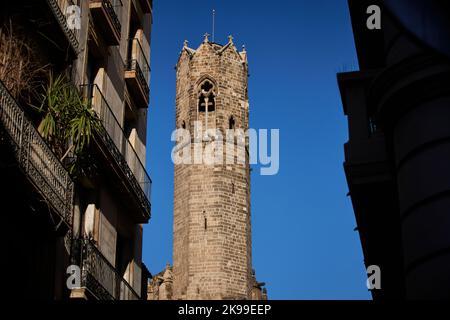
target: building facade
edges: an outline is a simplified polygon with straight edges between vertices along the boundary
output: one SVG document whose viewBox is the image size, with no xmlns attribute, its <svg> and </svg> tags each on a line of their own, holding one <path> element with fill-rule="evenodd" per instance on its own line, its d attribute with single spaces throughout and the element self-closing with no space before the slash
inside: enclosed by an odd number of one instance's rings
<svg viewBox="0 0 450 320">
<path fill-rule="evenodd" d="M 150 46 L 152 19 L 152 0 L 16 0 L 3 3 L 1 15 L 1 114 L 1 167 L 2 207 L 5 211 L 6 232 L 1 236 L 16 239 L 13 243 L 2 241 L 9 258 L 18 264 L 10 276 L 15 297 L 35 297 L 39 299 L 64 299 L 69 298 L 126 300 L 146 298 L 146 277 L 148 272 L 142 262 L 142 225 L 149 221 L 151 210 L 150 198 L 151 180 L 146 170 L 146 131 L 150 77 Z M 89 170 L 76 175 L 72 173 L 67 160 L 76 156 L 69 150 L 62 158 L 51 139 L 45 139 L 41 133 L 42 115 L 30 106 L 41 103 L 32 91 L 47 85 L 49 73 L 66 77 L 78 93 L 79 99 L 89 106 L 98 121 L 98 129 L 93 132 L 84 161 L 89 163 Z M 11 39 L 24 44 L 16 48 L 14 60 L 4 43 L 15 43 Z M 7 72 L 13 61 L 20 61 L 15 73 Z M 73 285 L 66 285 L 69 275 L 75 275 Z M 20 80 L 28 77 L 30 81 L 24 84 Z M 74 273 L 66 273 L 70 265 Z"/>
<path fill-rule="evenodd" d="M 440 43 L 432 47 L 425 36 L 438 40 L 439 29 L 432 30 L 434 23 L 449 22 L 448 6 L 427 17 L 433 7 L 438 9 L 442 2 L 425 1 L 417 8 L 418 3 L 398 1 L 389 5 L 384 1 L 349 1 L 349 5 L 360 70 L 338 74 L 338 81 L 345 113 L 348 118 L 349 130 L 349 140 L 345 145 L 345 161 L 344 166 L 362 245 L 366 266 L 377 265 L 381 271 L 381 289 L 372 291 L 373 299 L 450 299 L 450 196 L 450 125 L 450 59 L 439 49 Z M 381 15 L 381 29 L 371 29 L 367 27 L 367 8 L 372 5 L 378 5 Z M 408 19 L 418 15 L 420 23 L 407 24 L 402 18 L 402 11 Z M 439 20 L 446 12 L 448 20 Z"/>
<path fill-rule="evenodd" d="M 218 130 L 225 138 L 227 130 L 247 130 L 249 125 L 248 81 L 248 64 L 246 50 L 239 52 L 236 48 L 230 35 L 227 45 L 212 43 L 206 34 L 203 42 L 196 50 L 189 48 L 186 41 L 176 67 L 176 128 L 187 133 L 187 139 L 181 157 L 188 162 L 175 163 L 173 253 L 173 267 L 168 265 L 164 271 L 155 277 L 149 287 L 149 296 L 153 299 L 197 300 L 220 299 L 241 299 L 262 298 L 262 284 L 256 282 L 252 268 L 251 217 L 250 198 L 250 170 L 247 144 L 243 143 L 239 144 L 237 138 L 226 142 L 220 153 L 229 147 L 234 153 L 224 155 L 222 161 L 209 163 L 201 157 Z M 238 152 L 242 154 L 245 161 L 236 161 Z"/>
</svg>

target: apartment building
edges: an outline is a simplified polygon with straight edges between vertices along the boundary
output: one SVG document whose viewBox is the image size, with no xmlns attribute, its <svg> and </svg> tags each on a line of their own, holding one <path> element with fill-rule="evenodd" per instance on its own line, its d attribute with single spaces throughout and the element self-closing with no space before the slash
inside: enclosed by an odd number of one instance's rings
<svg viewBox="0 0 450 320">
<path fill-rule="evenodd" d="M 150 0 L 17 0 L 4 2 L 0 18 L 1 27 L 0 86 L 0 198 L 5 228 L 2 247 L 13 267 L 7 280 L 12 298 L 31 297 L 39 299 L 104 299 L 125 300 L 146 299 L 146 287 L 148 272 L 142 262 L 142 250 L 143 224 L 148 223 L 151 213 L 150 193 L 151 180 L 146 169 L 146 130 L 149 101 L 150 67 L 150 47 L 153 4 Z M 52 135 L 42 135 L 42 100 L 50 104 L 49 90 L 42 92 L 41 88 L 49 88 L 53 79 L 62 75 L 75 88 L 80 100 L 97 121 L 82 157 L 73 151 L 74 137 L 66 139 L 67 151 L 62 157 Z M 47 113 L 56 124 L 62 112 Z M 83 170 L 74 171 L 72 166 L 75 160 Z"/>
</svg>

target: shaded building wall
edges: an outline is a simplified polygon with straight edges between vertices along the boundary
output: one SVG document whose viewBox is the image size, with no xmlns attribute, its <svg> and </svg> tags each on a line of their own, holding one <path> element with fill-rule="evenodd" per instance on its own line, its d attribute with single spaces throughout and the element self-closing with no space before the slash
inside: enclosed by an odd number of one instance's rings
<svg viewBox="0 0 450 320">
<path fill-rule="evenodd" d="M 377 2 L 382 9 L 382 30 L 367 30 L 365 23 L 368 16 L 365 11 L 373 1 L 349 1 L 356 46 L 361 71 L 338 75 L 345 111 L 348 116 L 350 139 L 346 147 L 346 172 L 365 256 L 373 264 L 381 264 L 382 280 L 384 272 L 389 275 L 385 279 L 385 289 L 372 292 L 375 298 L 441 299 L 450 297 L 450 238 L 448 231 L 450 227 L 450 217 L 449 213 L 450 169 L 447 164 L 450 160 L 450 60 L 413 36 L 384 6 L 382 1 Z M 384 205 L 389 213 L 380 211 L 376 218 L 371 216 L 370 197 Z M 376 182 L 384 180 L 386 188 Z M 372 179 L 361 182 L 361 176 Z"/>
<path fill-rule="evenodd" d="M 145 166 L 147 113 L 148 103 L 138 102 L 125 80 L 125 63 L 135 54 L 130 45 L 130 39 L 138 33 L 142 44 L 142 54 L 150 58 L 150 37 L 152 21 L 152 11 L 150 7 L 144 11 L 140 5 L 146 1 L 130 0 L 121 0 L 121 9 L 116 6 L 120 1 L 115 1 L 114 10 L 121 25 L 119 42 L 115 45 L 105 40 L 111 35 L 102 30 L 98 12 L 94 18 L 91 6 L 95 1 L 76 1 L 81 7 L 80 31 L 67 29 L 64 13 L 69 1 L 22 0 L 5 2 L 0 17 L 1 24 L 12 20 L 14 26 L 25 32 L 36 50 L 35 55 L 39 61 L 55 74 L 66 73 L 76 87 L 97 84 L 119 124 L 128 134 L 127 138 L 141 162 Z M 89 152 L 97 164 L 94 178 L 77 180 L 74 198 L 73 223 L 70 230 L 60 231 L 58 223 L 51 214 L 47 205 L 36 206 L 34 198 L 39 198 L 37 192 L 25 183 L 17 186 L 17 197 L 5 197 L 5 209 L 22 198 L 21 189 L 29 190 L 30 196 L 17 211 L 23 213 L 22 230 L 33 230 L 42 227 L 39 233 L 25 232 L 18 246 L 11 247 L 10 251 L 18 256 L 17 260 L 26 253 L 26 243 L 48 250 L 46 254 L 35 254 L 32 264 L 51 273 L 54 279 L 50 281 L 45 276 L 18 277 L 29 281 L 21 287 L 38 286 L 48 293 L 41 294 L 36 290 L 35 297 L 54 298 L 67 298 L 70 293 L 66 286 L 66 268 L 75 261 L 70 261 L 69 256 L 75 257 L 79 252 L 71 252 L 71 240 L 83 237 L 92 239 L 105 259 L 122 275 L 139 295 L 141 289 L 142 239 L 143 229 L 140 208 L 132 207 L 123 199 L 133 197 L 133 190 L 124 188 L 122 183 L 127 177 L 119 176 L 117 165 L 111 164 L 111 155 L 96 141 L 91 143 Z M 126 156 L 124 145 L 126 140 L 114 139 L 113 139 L 139 184 L 143 180 L 135 160 Z M 69 33 L 75 34 L 77 46 L 74 51 L 68 38 Z M 40 216 L 42 221 L 34 227 L 34 216 Z M 36 115 L 29 111 L 29 116 L 38 124 Z M 101 108 L 94 104 L 94 109 L 100 113 Z M 20 175 L 12 177 L 19 183 Z M 106 16 L 111 14 L 104 10 L 102 14 Z M 149 68 L 145 78 L 149 80 Z M 8 159 L 8 168 L 13 165 Z M 29 268 L 25 263 L 22 270 Z M 1 164 L 4 159 L 2 151 Z M 139 217 L 139 223 L 134 219 Z"/>
<path fill-rule="evenodd" d="M 66 286 L 66 269 L 70 262 L 72 229 L 72 221 L 62 221 L 61 213 L 63 208 L 52 208 L 51 198 L 56 199 L 62 195 L 64 191 L 54 189 L 54 183 L 50 179 L 64 179 L 63 169 L 59 172 L 52 172 L 55 168 L 54 163 L 59 161 L 57 157 L 45 147 L 45 143 L 36 132 L 25 126 L 27 124 L 35 125 L 40 121 L 29 104 L 36 104 L 36 98 L 31 89 L 21 90 L 15 95 L 7 80 L 2 77 L 0 137 L 0 211 L 3 215 L 2 225 L 4 229 L 1 236 L 2 251 L 9 264 L 8 275 L 4 280 L 4 285 L 8 288 L 7 299 L 33 299 L 37 300 L 64 299 L 69 297 L 70 292 Z M 72 54 L 68 48 L 64 47 L 67 43 L 62 32 L 47 3 L 43 1 L 4 1 L 0 15 L 0 25 L 2 37 L 11 37 L 11 42 L 19 42 L 24 50 L 14 50 L 12 58 L 25 67 L 14 70 L 14 75 L 30 81 L 30 85 L 35 91 L 46 79 L 46 72 L 50 67 L 54 73 L 69 73 L 73 66 L 67 61 Z M 14 144 L 14 137 L 8 131 L 7 108 L 12 106 L 23 125 L 15 133 L 22 138 L 21 144 Z M 10 68 L 10 59 L 5 55 L 5 43 L 1 42 L 1 68 Z M 71 207 L 71 199 L 64 199 L 63 206 Z M 21 155 L 17 156 L 18 149 Z"/>
</svg>

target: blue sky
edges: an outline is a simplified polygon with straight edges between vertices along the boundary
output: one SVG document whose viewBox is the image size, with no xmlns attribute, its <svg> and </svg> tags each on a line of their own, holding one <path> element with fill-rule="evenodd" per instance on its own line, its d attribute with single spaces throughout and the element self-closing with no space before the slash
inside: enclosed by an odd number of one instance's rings
<svg viewBox="0 0 450 320">
<path fill-rule="evenodd" d="M 228 34 L 232 34 L 238 47 L 245 43 L 248 52 L 250 69 L 249 90 L 252 128 L 280 129 L 280 170 L 277 176 L 259 176 L 259 170 L 253 170 L 252 185 L 253 262 L 259 281 L 266 282 L 270 299 L 371 299 L 365 284 L 365 273 L 358 233 L 353 230 L 356 224 L 343 171 L 343 145 L 347 140 L 347 127 L 336 82 L 336 72 L 358 68 L 346 0 L 282 1 L 194 0 L 190 1 L 156 0 L 154 4 L 154 21 L 152 39 L 152 57 L 151 104 L 149 109 L 147 166 L 153 180 L 152 203 L 152 218 L 144 233 L 144 260 L 151 272 L 156 273 L 162 270 L 167 262 L 172 262 L 173 166 L 171 159 L 172 143 L 170 139 L 174 127 L 175 105 L 175 65 L 184 40 L 188 40 L 191 47 L 198 48 L 205 32 L 211 33 L 211 10 L 216 9 L 216 42 L 226 43 Z"/>
</svg>

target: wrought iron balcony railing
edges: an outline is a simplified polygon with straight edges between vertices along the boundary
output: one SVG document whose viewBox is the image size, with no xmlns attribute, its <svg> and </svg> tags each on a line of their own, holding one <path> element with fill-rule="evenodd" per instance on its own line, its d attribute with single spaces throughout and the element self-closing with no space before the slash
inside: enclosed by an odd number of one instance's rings
<svg viewBox="0 0 450 320">
<path fill-rule="evenodd" d="M 116 30 L 120 35 L 121 32 L 121 23 L 119 18 L 120 14 L 120 11 L 123 6 L 122 1 L 120 0 L 102 0 L 103 4 L 105 7 L 109 15 L 113 22 L 113 25 Z"/>
<path fill-rule="evenodd" d="M 78 239 L 79 245 L 78 243 L 81 253 L 80 265 L 82 274 L 82 281 L 81 285 L 85 288 L 99 300 L 139 300 L 140 296 L 126 280 L 119 274 L 115 268 L 92 242 L 86 239 Z"/>
<path fill-rule="evenodd" d="M 69 21 L 77 21 L 75 20 L 69 20 L 69 16 L 73 13 L 70 9 L 74 4 L 73 0 L 47 0 L 48 3 L 56 19 L 60 25 L 70 44 L 76 54 L 78 52 L 79 42 L 78 43 L 80 29 L 75 25 L 69 25 Z"/>
<path fill-rule="evenodd" d="M 54 211 L 61 217 L 67 226 L 72 226 L 72 222 L 73 212 L 72 207 L 74 184 L 67 171 L 34 127 L 32 123 L 26 116 L 24 112 L 15 101 L 1 81 L 0 82 L 0 122 L 2 129 L 6 134 L 14 152 L 14 155 L 20 168 L 27 178 L 51 206 Z"/>
<path fill-rule="evenodd" d="M 121 12 L 123 5 L 122 0 L 89 0 L 89 6 L 94 18 L 95 19 L 99 19 L 99 28 L 104 30 L 104 35 L 108 42 L 115 45 L 118 45 L 120 40 L 121 34 L 121 24 L 120 20 Z"/>
<path fill-rule="evenodd" d="M 125 77 L 127 82 L 133 91 L 134 87 L 138 86 L 140 88 L 135 88 L 136 93 L 142 97 L 137 99 L 140 104 L 145 104 L 145 108 L 148 106 L 149 96 L 150 66 L 146 56 L 139 39 L 135 38 L 130 40 L 130 58 L 126 64 L 126 70 Z"/>
<path fill-rule="evenodd" d="M 124 131 L 101 91 L 97 85 L 82 85 L 83 96 L 89 100 L 100 119 L 104 130 L 100 137 L 127 178 L 135 194 L 139 200 L 140 206 L 146 214 L 146 220 L 150 219 L 150 210 L 151 206 L 150 201 L 152 182 L 143 164 L 137 154 L 134 148 L 126 136 Z"/>
</svg>

